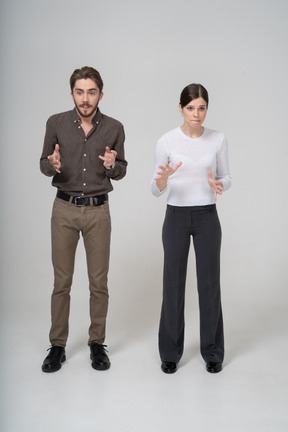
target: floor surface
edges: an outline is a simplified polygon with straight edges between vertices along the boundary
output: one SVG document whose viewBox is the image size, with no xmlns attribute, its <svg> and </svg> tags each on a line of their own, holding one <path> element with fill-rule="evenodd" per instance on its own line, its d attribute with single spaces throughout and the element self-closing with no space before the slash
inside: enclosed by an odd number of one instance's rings
<svg viewBox="0 0 288 432">
<path fill-rule="evenodd" d="M 47 375 L 40 370 L 48 347 L 44 345 L 43 336 L 46 331 L 38 311 L 28 316 L 28 312 L 12 325 L 6 327 L 1 345 L 2 356 L 1 415 L 1 432 L 81 432 L 170 432 L 175 431 L 190 432 L 194 430 L 198 432 L 286 432 L 288 428 L 288 378 L 286 362 L 288 352 L 286 332 L 287 324 L 286 311 L 279 311 L 277 325 L 266 321 L 266 330 L 261 323 L 249 316 L 249 309 L 245 322 L 241 328 L 234 313 L 226 314 L 226 358 L 223 371 L 215 375 L 207 373 L 199 352 L 199 341 L 197 337 L 197 320 L 186 323 L 186 339 L 185 352 L 175 375 L 166 375 L 161 371 L 157 348 L 157 315 L 152 315 L 148 327 L 136 321 L 132 327 L 128 322 L 113 322 L 108 327 L 107 341 L 111 365 L 109 371 L 96 371 L 90 366 L 89 350 L 86 344 L 83 322 L 76 319 L 75 313 L 70 330 L 70 338 L 67 347 L 67 360 L 60 371 Z"/>
</svg>

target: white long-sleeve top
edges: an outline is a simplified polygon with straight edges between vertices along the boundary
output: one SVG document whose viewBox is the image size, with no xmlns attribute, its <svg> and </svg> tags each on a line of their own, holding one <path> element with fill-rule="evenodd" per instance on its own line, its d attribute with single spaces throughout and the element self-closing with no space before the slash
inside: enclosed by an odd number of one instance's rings
<svg viewBox="0 0 288 432">
<path fill-rule="evenodd" d="M 213 179 L 222 181 L 224 191 L 228 190 L 231 185 L 231 179 L 229 171 L 228 154 L 228 146 L 227 141 L 223 133 L 205 127 L 202 135 L 197 138 L 190 138 L 183 133 L 179 126 L 163 135 L 158 141 L 156 146 L 154 174 L 151 183 L 151 189 L 153 194 L 158 197 L 169 190 L 167 203 L 174 206 L 194 206 L 215 204 L 214 195 L 208 183 L 208 170 L 211 170 Z M 167 188 L 160 192 L 154 179 L 157 177 L 157 172 L 161 172 L 158 166 L 168 164 L 173 168 L 178 162 L 182 162 L 182 164 L 175 173 L 168 178 Z"/>
</svg>

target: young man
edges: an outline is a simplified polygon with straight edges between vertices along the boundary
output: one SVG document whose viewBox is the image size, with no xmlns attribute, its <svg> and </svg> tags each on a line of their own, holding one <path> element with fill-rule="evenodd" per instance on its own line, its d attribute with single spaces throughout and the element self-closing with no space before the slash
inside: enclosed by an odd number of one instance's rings
<svg viewBox="0 0 288 432">
<path fill-rule="evenodd" d="M 75 70 L 70 79 L 71 95 L 76 107 L 73 110 L 51 116 L 47 122 L 45 139 L 40 164 L 41 172 L 47 176 L 53 177 L 52 184 L 58 189 L 53 207 L 51 223 L 52 245 L 52 259 L 54 270 L 54 288 L 51 300 L 51 327 L 49 336 L 51 345 L 50 351 L 42 366 L 43 372 L 55 372 L 61 368 L 61 363 L 66 360 L 65 349 L 68 336 L 68 326 L 70 303 L 70 291 L 73 277 L 75 253 L 80 234 L 82 233 L 86 254 L 90 294 L 90 314 L 91 324 L 89 330 L 90 357 L 93 369 L 104 370 L 110 368 L 110 362 L 103 344 L 105 339 L 105 330 L 108 300 L 107 276 L 109 265 L 110 239 L 111 227 L 108 198 L 108 193 L 112 191 L 111 179 L 120 180 L 125 176 L 127 164 L 124 153 L 124 142 L 125 138 L 123 124 L 101 113 L 98 105 L 103 96 L 103 82 L 98 71 L 88 66 Z"/>
</svg>

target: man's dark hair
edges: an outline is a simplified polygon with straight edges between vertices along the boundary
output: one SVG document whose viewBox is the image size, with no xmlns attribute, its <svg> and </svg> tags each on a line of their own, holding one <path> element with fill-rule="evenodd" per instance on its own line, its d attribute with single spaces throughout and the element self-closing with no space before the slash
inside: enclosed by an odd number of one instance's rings
<svg viewBox="0 0 288 432">
<path fill-rule="evenodd" d="M 80 79 L 90 79 L 94 81 L 101 92 L 102 92 L 103 88 L 103 82 L 99 72 L 93 68 L 91 67 L 85 66 L 80 69 L 75 69 L 73 73 L 70 78 L 70 84 L 71 90 L 72 92 L 75 85 L 75 82 Z"/>
<path fill-rule="evenodd" d="M 180 106 L 183 108 L 193 100 L 198 98 L 201 97 L 205 100 L 208 109 L 209 98 L 207 90 L 200 84 L 196 84 L 194 83 L 185 87 L 182 91 L 180 97 Z"/>
</svg>

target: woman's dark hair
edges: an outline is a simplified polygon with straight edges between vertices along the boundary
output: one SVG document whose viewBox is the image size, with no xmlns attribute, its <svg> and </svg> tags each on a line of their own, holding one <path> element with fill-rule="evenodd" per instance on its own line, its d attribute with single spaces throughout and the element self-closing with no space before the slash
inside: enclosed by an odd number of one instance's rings
<svg viewBox="0 0 288 432">
<path fill-rule="evenodd" d="M 198 98 L 201 97 L 205 100 L 208 109 L 209 98 L 207 90 L 200 84 L 193 83 L 185 87 L 182 91 L 182 92 L 180 96 L 180 106 L 183 108 L 193 100 Z"/>
<path fill-rule="evenodd" d="M 85 66 L 80 69 L 76 69 L 73 73 L 70 78 L 70 84 L 71 90 L 72 92 L 75 85 L 75 82 L 80 79 L 90 79 L 94 81 L 99 89 L 100 93 L 103 89 L 103 82 L 99 72 L 93 68 L 91 67 Z"/>
</svg>

